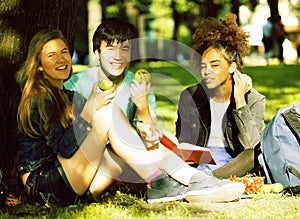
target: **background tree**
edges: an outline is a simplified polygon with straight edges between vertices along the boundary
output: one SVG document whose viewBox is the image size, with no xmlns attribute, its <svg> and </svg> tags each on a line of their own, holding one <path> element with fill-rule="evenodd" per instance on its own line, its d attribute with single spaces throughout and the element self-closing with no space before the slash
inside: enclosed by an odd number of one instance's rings
<svg viewBox="0 0 300 219">
<path fill-rule="evenodd" d="M 88 14 L 87 1 L 85 0 L 80 0 L 82 1 L 78 1 L 78 8 L 79 6 L 80 10 L 78 10 L 77 15 L 75 19 L 75 23 L 76 31 L 75 29 L 74 48 L 74 52 L 75 50 L 78 56 L 78 64 L 88 64 L 88 59 L 87 59 L 89 51 L 88 50 Z"/>
<path fill-rule="evenodd" d="M 3 170 L 4 180 L 11 184 L 17 182 L 16 165 L 15 165 L 18 158 L 17 153 L 17 130 L 16 113 L 18 104 L 20 97 L 20 91 L 15 81 L 15 74 L 25 59 L 26 58 L 28 45 L 33 35 L 41 29 L 50 28 L 55 28 L 60 29 L 68 40 L 70 47 L 70 51 L 73 51 L 73 45 L 75 29 L 74 25 L 77 9 L 78 0 L 10 0 L 8 1 L 0 1 L 0 90 L 0 99 L 1 103 L 0 112 L 0 116 L 1 120 L 0 125 L 0 169 Z"/>
<path fill-rule="evenodd" d="M 278 0 L 269 0 L 267 1 L 268 3 L 270 8 L 270 12 L 271 18 L 273 21 L 278 21 L 280 17 L 279 13 L 278 4 Z"/>
<path fill-rule="evenodd" d="M 199 17 L 223 17 L 229 12 L 236 14 L 238 19 L 239 18 L 239 9 L 241 5 L 246 5 L 253 12 L 258 3 L 258 0 L 252 0 L 248 1 L 244 0 L 229 0 L 231 1 L 225 0 L 214 1 L 208 0 L 171 0 L 170 6 L 172 9 L 172 17 L 174 21 L 174 30 L 172 39 L 176 41 L 179 39 L 178 34 L 178 30 L 180 25 L 186 25 L 192 34 L 195 30 L 195 20 Z M 238 24 L 240 20 L 237 20 Z"/>
</svg>

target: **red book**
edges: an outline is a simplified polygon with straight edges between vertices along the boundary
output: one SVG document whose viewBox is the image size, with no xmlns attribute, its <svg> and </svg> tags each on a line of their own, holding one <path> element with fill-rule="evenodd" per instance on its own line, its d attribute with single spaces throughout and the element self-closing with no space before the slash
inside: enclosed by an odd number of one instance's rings
<svg viewBox="0 0 300 219">
<path fill-rule="evenodd" d="M 159 141 L 166 147 L 171 150 L 185 161 L 192 164 L 199 164 L 203 163 L 210 164 L 216 164 L 216 163 L 209 149 L 204 147 L 192 145 L 187 143 L 183 143 L 178 145 L 174 142 L 176 140 L 171 140 L 171 138 L 166 135 L 166 132 Z"/>
</svg>

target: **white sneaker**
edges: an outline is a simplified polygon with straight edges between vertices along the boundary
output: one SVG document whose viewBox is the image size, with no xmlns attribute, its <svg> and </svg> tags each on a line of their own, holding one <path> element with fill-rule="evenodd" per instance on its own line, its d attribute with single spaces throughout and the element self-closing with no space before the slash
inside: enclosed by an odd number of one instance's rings
<svg viewBox="0 0 300 219">
<path fill-rule="evenodd" d="M 202 174 L 196 174 L 192 177 L 189 185 L 185 194 L 185 199 L 189 202 L 227 202 L 235 200 L 239 198 L 243 194 L 245 190 L 245 186 L 243 183 L 230 181 L 231 180 L 224 180 L 218 179 L 213 176 L 205 176 L 201 173 Z"/>
</svg>

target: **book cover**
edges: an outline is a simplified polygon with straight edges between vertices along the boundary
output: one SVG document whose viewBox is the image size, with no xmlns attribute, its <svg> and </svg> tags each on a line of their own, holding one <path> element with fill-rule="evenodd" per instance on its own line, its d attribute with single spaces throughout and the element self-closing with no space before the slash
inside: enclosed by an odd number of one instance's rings
<svg viewBox="0 0 300 219">
<path fill-rule="evenodd" d="M 177 140 L 169 136 L 165 133 L 164 133 L 160 141 L 163 145 L 171 150 L 175 153 L 185 161 L 192 164 L 199 164 L 203 163 L 210 164 L 216 164 L 215 160 L 212 155 L 210 150 L 207 148 L 190 144 L 188 143 L 184 143 L 178 144 Z"/>
</svg>

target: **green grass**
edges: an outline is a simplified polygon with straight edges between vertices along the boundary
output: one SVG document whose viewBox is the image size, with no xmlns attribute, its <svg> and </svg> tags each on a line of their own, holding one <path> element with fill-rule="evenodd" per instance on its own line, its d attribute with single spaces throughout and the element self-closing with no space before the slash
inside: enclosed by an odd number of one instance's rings
<svg viewBox="0 0 300 219">
<path fill-rule="evenodd" d="M 287 197 L 269 194 L 259 195 L 252 199 L 239 200 L 235 202 L 225 203 L 201 203 L 193 204 L 182 201 L 163 203 L 148 204 L 144 200 L 125 193 L 117 192 L 115 196 L 106 195 L 101 203 L 85 204 L 81 204 L 58 208 L 56 207 L 49 208 L 36 205 L 23 204 L 13 207 L 6 207 L 0 210 L 0 218 L 4 219 L 21 218 L 30 218 L 39 219 L 43 218 L 76 219 L 90 218 L 101 219 L 141 219 L 151 219 L 202 218 L 245 219 L 243 218 L 253 219 L 257 218 L 261 219 L 268 218 L 281 218 L 298 219 L 300 215 L 300 197 Z"/>
<path fill-rule="evenodd" d="M 259 67 L 246 67 L 245 72 L 249 74 L 253 79 L 254 87 L 260 92 L 266 96 L 266 106 L 265 121 L 267 124 L 275 114 L 279 108 L 286 106 L 291 104 L 300 103 L 300 94 L 299 90 L 300 86 L 300 65 L 287 65 L 289 66 L 282 65 L 277 66 Z"/>
<path fill-rule="evenodd" d="M 300 103 L 300 65 L 275 65 L 273 66 L 244 67 L 243 72 L 249 74 L 252 78 L 254 88 L 264 95 L 266 96 L 265 124 L 267 124 L 275 114 L 279 108 L 296 103 Z M 157 96 L 157 114 L 161 125 L 174 134 L 175 130 L 175 122 L 177 118 L 177 114 L 176 114 L 179 97 L 182 90 L 188 86 L 189 86 L 198 82 L 185 68 L 168 63 L 161 63 L 160 67 L 158 63 L 155 64 L 159 67 L 148 67 L 154 77 L 152 77 L 152 87 Z"/>
<path fill-rule="evenodd" d="M 62 208 L 48 208 L 37 205 L 30 205 L 23 202 L 15 207 L 3 207 L 0 211 L 0 218 L 62 218 L 71 218 L 75 219 L 88 218 L 110 218 L 114 219 L 121 218 L 151 218 L 155 219 L 166 218 L 260 218 L 300 218 L 300 197 L 289 197 L 285 196 L 281 197 L 272 195 L 259 195 L 252 199 L 247 199 L 229 203 L 215 204 L 191 204 L 181 201 L 162 204 L 149 204 L 145 202 L 141 195 L 135 196 L 130 194 L 129 190 L 123 189 L 122 192 L 117 192 L 115 196 L 108 193 L 104 194 L 101 203 L 93 204 L 80 204 L 73 206 Z M 265 122 L 268 123 L 280 107 L 295 103 L 300 103 L 300 65 L 281 65 L 279 66 L 255 67 L 245 67 L 244 72 L 248 73 L 253 79 L 254 87 L 267 97 L 266 104 L 266 113 Z M 140 65 L 133 68 L 145 67 L 152 72 L 152 81 L 153 89 L 157 94 L 157 112 L 160 124 L 170 131 L 174 132 L 176 117 L 177 104 L 180 93 L 185 87 L 197 82 L 186 69 L 169 63 L 157 62 L 148 66 Z M 79 66 L 81 70 L 85 66 Z M 80 70 L 76 68 L 75 72 Z"/>
</svg>

